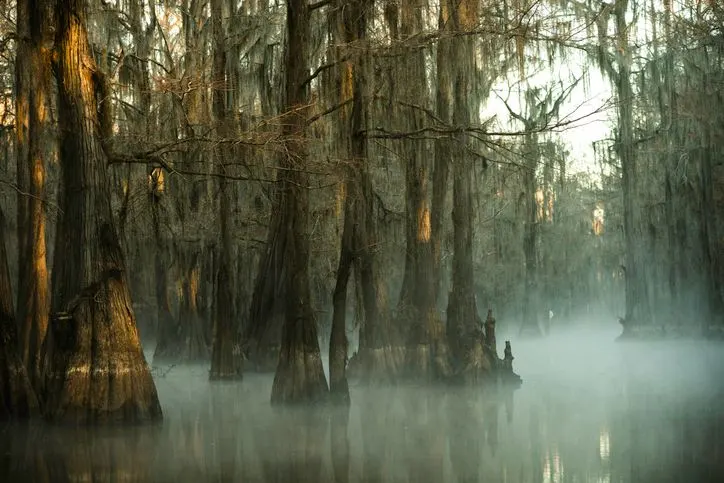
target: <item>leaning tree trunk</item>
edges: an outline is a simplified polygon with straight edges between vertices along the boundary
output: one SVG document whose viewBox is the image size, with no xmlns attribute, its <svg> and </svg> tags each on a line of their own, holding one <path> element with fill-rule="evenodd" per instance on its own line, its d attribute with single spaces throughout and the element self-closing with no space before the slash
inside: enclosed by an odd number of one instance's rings
<svg viewBox="0 0 724 483">
<path fill-rule="evenodd" d="M 124 260 L 113 219 L 107 175 L 107 157 L 99 139 L 98 86 L 104 80 L 95 65 L 86 30 L 86 8 L 84 0 L 65 0 L 56 2 L 56 41 L 60 143 L 60 161 L 63 173 L 62 218 L 59 223 L 53 280 L 52 315 L 48 333 L 45 375 L 45 415 L 49 420 L 82 423 L 139 422 L 161 419 L 162 414 L 155 386 L 141 347 L 129 293 Z"/>
<path fill-rule="evenodd" d="M 354 201 L 347 187 L 345 204 L 344 221 L 337 278 L 333 295 L 333 315 L 330 339 L 329 354 L 329 387 L 332 398 L 338 402 L 349 403 L 349 390 L 347 378 L 347 362 L 348 342 L 346 334 L 346 321 L 348 282 L 351 274 L 354 259 L 353 244 L 353 223 Z M 349 186 L 351 182 L 349 181 L 345 184 Z"/>
<path fill-rule="evenodd" d="M 5 218 L 0 208 L 0 421 L 10 419 L 30 417 L 38 412 L 38 403 L 23 363 L 17 350 L 18 344 L 18 337 L 16 324 L 14 318 L 12 298 L 13 298 L 5 241 Z"/>
<path fill-rule="evenodd" d="M 304 134 L 310 100 L 306 79 L 308 74 L 306 64 L 309 33 L 309 8 L 304 0 L 287 0 L 287 45 L 285 78 L 286 110 L 282 124 L 285 141 L 285 154 L 281 161 L 282 170 L 279 175 L 282 192 L 282 212 L 285 242 L 284 260 L 286 271 L 284 282 L 286 286 L 285 315 L 279 359 L 271 394 L 271 404 L 311 402 L 326 398 L 328 390 L 318 343 L 316 321 L 311 305 L 308 264 L 310 249 L 310 242 L 308 230 L 309 200 L 308 185 L 310 176 L 304 171 L 307 158 Z"/>
<path fill-rule="evenodd" d="M 44 0 L 34 1 L 18 0 L 18 50 L 16 64 L 16 90 L 17 157 L 19 194 L 18 207 L 19 264 L 18 303 L 17 319 L 20 327 L 20 344 L 23 361 L 33 386 L 38 390 L 41 382 L 41 349 L 47 330 L 50 305 L 49 281 L 46 254 L 46 244 L 45 181 L 49 116 L 49 93 L 51 69 L 48 45 L 52 41 L 51 32 L 50 5 Z"/>
<path fill-rule="evenodd" d="M 227 151 L 220 142 L 215 149 L 217 168 L 220 174 L 219 189 L 219 206 L 221 247 L 219 252 L 220 258 L 217 271 L 214 322 L 212 341 L 211 367 L 209 375 L 211 380 L 226 379 L 237 379 L 242 377 L 241 354 L 238 345 L 233 306 L 234 294 L 233 279 L 231 275 L 232 257 L 231 225 L 233 221 L 231 209 L 231 194 L 233 187 L 225 177 L 226 173 L 225 155 Z M 221 137 L 229 130 L 230 120 L 227 115 L 226 96 L 226 54 L 224 42 L 224 26 L 222 20 L 222 9 L 221 0 L 211 0 L 212 27 L 214 40 L 213 63 L 214 76 L 213 111 L 217 125 L 217 132 Z"/>
</svg>

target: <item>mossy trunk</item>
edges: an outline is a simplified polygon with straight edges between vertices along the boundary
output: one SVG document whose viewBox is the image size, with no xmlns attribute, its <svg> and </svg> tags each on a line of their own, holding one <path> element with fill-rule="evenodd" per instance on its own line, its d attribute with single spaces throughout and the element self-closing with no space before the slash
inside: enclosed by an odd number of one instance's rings
<svg viewBox="0 0 724 483">
<path fill-rule="evenodd" d="M 283 222 L 285 278 L 285 315 L 278 363 L 272 389 L 271 404 L 309 403 L 327 399 L 328 388 L 324 373 L 318 341 L 316 321 L 312 306 L 309 282 L 309 266 L 310 242 L 308 230 L 309 206 L 309 175 L 305 170 L 307 155 L 304 137 L 310 102 L 308 86 L 306 82 L 310 11 L 305 0 L 288 0 L 287 5 L 287 38 L 285 78 L 286 112 L 282 121 L 286 149 L 281 164 L 279 176 L 282 193 L 281 203 Z"/>
<path fill-rule="evenodd" d="M 398 319 L 396 323 L 397 334 L 405 334 L 400 341 L 406 345 L 405 371 L 409 377 L 431 380 L 445 378 L 451 374 L 448 350 L 441 318 L 437 310 L 433 242 L 431 235 L 430 177 L 431 165 L 425 153 L 424 141 L 406 139 L 403 143 L 406 156 L 404 161 L 406 206 L 406 253 L 405 272 L 398 307 Z M 422 51 L 405 52 L 399 63 L 399 75 L 414 80 L 405 91 L 397 93 L 406 102 L 416 103 L 425 98 L 424 89 L 426 75 L 424 55 Z M 399 40 L 404 40 L 419 34 L 423 29 L 422 4 L 417 0 L 406 0 L 401 3 Z M 408 117 L 406 129 L 419 129 L 423 124 L 422 114 L 414 110 Z"/>
<path fill-rule="evenodd" d="M 86 6 L 83 0 L 65 0 L 56 2 L 56 41 L 60 143 L 60 160 L 63 176 L 63 191 L 61 197 L 62 216 L 58 226 L 53 274 L 52 315 L 47 338 L 44 397 L 44 415 L 51 421 L 85 424 L 141 422 L 159 420 L 162 414 L 155 386 L 142 351 L 128 288 L 125 264 L 113 218 L 107 174 L 107 158 L 100 139 L 98 112 L 98 85 L 102 81 L 90 48 L 86 27 Z"/>
</svg>

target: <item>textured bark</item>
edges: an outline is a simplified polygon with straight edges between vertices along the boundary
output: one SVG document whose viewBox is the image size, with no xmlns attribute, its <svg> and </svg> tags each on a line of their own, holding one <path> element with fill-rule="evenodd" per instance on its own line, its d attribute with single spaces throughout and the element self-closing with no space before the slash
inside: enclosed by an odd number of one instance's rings
<svg viewBox="0 0 724 483">
<path fill-rule="evenodd" d="M 38 413 L 38 402 L 17 348 L 19 343 L 12 302 L 13 296 L 5 244 L 5 221 L 3 213 L 0 208 L 0 421 L 10 419 L 26 418 Z"/>
<path fill-rule="evenodd" d="M 171 355 L 180 347 L 180 330 L 178 321 L 171 311 L 168 289 L 168 273 L 167 251 L 161 231 L 160 220 L 163 203 L 162 195 L 152 190 L 151 195 L 151 212 L 154 235 L 154 282 L 157 317 L 156 342 L 153 358 L 154 363 L 167 361 L 172 359 Z"/>
<path fill-rule="evenodd" d="M 474 209 L 472 184 L 473 164 L 467 149 L 467 140 L 464 134 L 457 134 L 452 138 L 451 154 L 453 158 L 453 223 L 454 245 L 452 279 L 452 290 L 449 297 L 447 312 L 447 335 L 456 372 L 466 382 L 475 384 L 491 373 L 497 358 L 494 350 L 485 342 L 475 296 L 474 263 L 473 257 Z M 460 4 L 449 3 L 452 28 L 458 35 L 453 38 L 448 60 L 452 63 L 453 124 L 463 128 L 470 125 L 472 115 L 476 114 L 477 103 L 469 101 L 473 98 L 474 46 L 471 36 L 462 35 L 477 25 L 477 4 L 473 1 Z"/>
<path fill-rule="evenodd" d="M 406 335 L 406 372 L 412 377 L 430 380 L 447 377 L 451 372 L 442 322 L 437 309 L 434 276 L 433 246 L 431 236 L 430 177 L 431 164 L 425 155 L 422 143 L 415 140 L 405 140 L 403 144 L 406 157 L 404 162 L 406 205 L 406 252 L 405 271 L 398 309 L 399 315 L 396 329 Z M 404 92 L 396 93 L 404 101 L 416 103 L 425 97 L 424 89 L 425 69 L 424 54 L 420 51 L 406 52 L 399 63 L 400 76 L 415 79 Z M 418 34 L 422 29 L 422 7 L 417 0 L 402 1 L 400 16 L 400 38 L 404 39 Z M 410 117 L 407 128 L 418 129 L 424 124 L 420 113 L 414 112 Z"/>
<path fill-rule="evenodd" d="M 162 415 L 156 389 L 142 351 L 130 298 L 124 261 L 111 210 L 106 157 L 99 138 L 98 101 L 97 97 L 99 76 L 88 41 L 85 2 L 81 0 L 56 2 L 56 42 L 60 139 L 60 159 L 63 175 L 62 218 L 59 222 L 55 262 L 53 273 L 52 315 L 48 333 L 45 377 L 44 412 L 48 420 L 81 424 L 140 422 L 158 420 Z"/>
<path fill-rule="evenodd" d="M 398 371 L 399 362 L 391 343 L 388 309 L 385 303 L 386 287 L 381 279 L 377 259 L 376 248 L 379 244 L 374 197 L 367 146 L 368 142 L 363 132 L 367 127 L 369 94 L 366 90 L 370 76 L 368 72 L 369 58 L 367 39 L 367 25 L 373 2 L 366 0 L 357 0 L 342 9 L 342 19 L 344 28 L 343 39 L 357 53 L 345 66 L 349 75 L 342 77 L 347 80 L 346 90 L 351 91 L 352 105 L 350 110 L 346 110 L 348 125 L 344 141 L 349 153 L 350 169 L 347 174 L 348 184 L 346 202 L 350 203 L 350 214 L 353 218 L 352 227 L 352 243 L 354 256 L 355 282 L 358 288 L 358 300 L 362 305 L 364 317 L 359 334 L 359 344 L 356 361 L 360 377 L 369 382 L 391 380 Z"/>
<path fill-rule="evenodd" d="M 229 181 L 223 177 L 226 173 L 226 150 L 218 145 L 215 151 L 217 169 L 221 175 L 219 186 L 219 214 L 221 246 L 219 253 L 220 258 L 217 271 L 214 325 L 212 341 L 211 367 L 209 376 L 211 380 L 226 379 L 237 379 L 242 377 L 242 362 L 233 310 L 234 290 L 231 269 L 233 265 L 231 232 L 232 216 L 231 208 L 233 187 Z M 226 47 L 224 42 L 225 32 L 222 15 L 222 0 L 211 0 L 212 27 L 214 43 L 213 58 L 214 83 L 213 100 L 213 112 L 217 126 L 217 132 L 220 137 L 226 137 L 230 130 L 230 122 L 226 100 Z"/>
<path fill-rule="evenodd" d="M 195 247 L 190 247 L 191 253 L 183 253 L 180 262 L 182 273 L 181 290 L 182 294 L 179 309 L 179 335 L 180 346 L 176 362 L 204 362 L 208 361 L 210 354 L 204 331 L 204 321 L 199 312 L 200 291 L 202 287 L 202 278 L 201 264 L 202 250 Z"/>
<path fill-rule="evenodd" d="M 281 211 L 282 194 L 280 190 L 274 189 L 269 231 L 267 235 L 266 245 L 259 262 L 253 290 L 248 322 L 244 331 L 244 344 L 250 364 L 257 370 L 266 372 L 272 370 L 277 359 L 285 310 L 283 302 L 286 297 L 284 280 L 286 276 L 284 258 L 286 238 Z M 280 175 L 276 181 L 281 181 Z"/>
<path fill-rule="evenodd" d="M 281 161 L 282 170 L 279 176 L 282 192 L 281 211 L 283 222 L 285 277 L 285 316 L 278 364 L 272 389 L 271 404 L 309 403 L 325 399 L 329 393 L 323 369 L 318 342 L 316 322 L 311 305 L 308 264 L 310 248 L 308 228 L 309 209 L 308 174 L 304 171 L 307 155 L 304 139 L 306 120 L 310 102 L 308 87 L 305 82 L 307 75 L 307 55 L 309 32 L 309 10 L 305 0 L 288 0 L 287 5 L 287 43 L 285 81 L 286 113 L 282 122 L 285 141 L 285 154 Z"/>
<path fill-rule="evenodd" d="M 450 137 L 441 137 L 435 140 L 434 153 L 433 187 L 431 213 L 431 236 L 433 247 L 434 277 L 434 287 L 437 301 L 440 295 L 440 291 L 442 272 L 442 255 L 443 223 L 446 213 L 446 197 L 449 190 L 449 182 L 451 147 Z M 437 43 L 436 62 L 436 116 L 446 122 L 451 122 L 452 90 L 452 80 L 454 65 L 452 45 L 453 41 L 444 34 Z M 440 2 L 440 9 L 438 23 L 438 30 L 446 33 L 452 30 L 454 23 L 450 21 L 450 5 L 448 1 L 444 0 Z"/>
<path fill-rule="evenodd" d="M 45 195 L 46 159 L 48 154 L 49 106 L 49 94 L 51 70 L 49 49 L 52 39 L 50 2 L 43 0 L 19 0 L 18 5 L 18 53 L 16 61 L 17 128 L 17 160 L 19 193 L 18 206 L 19 269 L 17 319 L 20 329 L 20 343 L 22 358 L 34 387 L 39 390 L 41 379 L 42 348 L 47 329 L 50 304 L 49 281 L 46 254 L 46 216 L 44 203 Z"/>
</svg>

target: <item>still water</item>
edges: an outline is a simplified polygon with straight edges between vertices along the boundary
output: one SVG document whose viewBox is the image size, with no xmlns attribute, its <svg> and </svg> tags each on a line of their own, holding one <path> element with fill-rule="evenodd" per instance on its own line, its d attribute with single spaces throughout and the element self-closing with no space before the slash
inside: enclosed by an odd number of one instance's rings
<svg viewBox="0 0 724 483">
<path fill-rule="evenodd" d="M 423 388 L 411 386 L 372 389 L 351 385 L 352 407 L 347 411 L 311 411 L 271 409 L 268 403 L 272 378 L 251 374 L 241 383 L 209 383 L 203 366 L 155 371 L 166 420 L 159 427 L 85 431 L 45 427 L 40 424 L 0 429 L 0 482 L 46 481 L 179 482 L 444 482 L 724 482 L 724 343 L 708 342 L 615 343 L 612 330 L 579 330 L 536 341 L 514 341 L 515 367 L 524 379 L 523 387 L 511 393 L 480 389 Z"/>
</svg>

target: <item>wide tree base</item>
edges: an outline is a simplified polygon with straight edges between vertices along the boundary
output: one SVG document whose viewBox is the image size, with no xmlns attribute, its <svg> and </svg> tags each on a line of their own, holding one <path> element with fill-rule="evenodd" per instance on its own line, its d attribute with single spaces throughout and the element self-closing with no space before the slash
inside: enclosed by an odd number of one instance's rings
<svg viewBox="0 0 724 483">
<path fill-rule="evenodd" d="M 275 376 L 272 388 L 271 401 L 272 405 L 291 404 L 314 404 L 325 402 L 328 398 L 329 392 L 323 369 L 320 351 L 305 351 L 300 347 L 291 349 L 280 354 L 279 364 Z"/>
<path fill-rule="evenodd" d="M 405 357 L 406 352 L 404 347 L 396 347 L 389 346 L 377 348 L 363 348 L 354 354 L 350 360 L 347 370 L 349 378 L 356 378 L 369 383 L 389 383 L 395 380 L 399 376 Z"/>
<path fill-rule="evenodd" d="M 481 341 L 476 340 L 466 352 L 462 366 L 454 377 L 461 383 L 467 385 L 476 385 L 485 383 L 490 381 L 495 372 L 497 362 L 497 356 L 489 353 L 489 352 Z"/>
<path fill-rule="evenodd" d="M 212 354 L 212 361 L 211 368 L 209 372 L 209 379 L 212 381 L 230 381 L 243 379 L 243 373 L 244 361 L 243 354 L 239 345 L 228 341 L 219 341 L 222 346 L 218 349 L 220 354 Z M 227 343 L 231 347 L 226 346 Z"/>
<path fill-rule="evenodd" d="M 0 421 L 14 419 L 26 419 L 39 414 L 39 407 L 37 399 L 24 366 L 17 351 L 17 335 L 15 331 L 15 321 L 11 319 L 2 319 L 0 325 Z"/>
<path fill-rule="evenodd" d="M 449 355 L 445 344 L 438 344 L 436 347 L 431 344 L 419 344 L 407 348 L 405 356 L 405 365 L 404 376 L 410 379 L 428 381 L 443 381 L 449 379 L 453 373 L 449 360 Z"/>
<path fill-rule="evenodd" d="M 151 373 L 142 351 L 130 306 L 127 302 L 127 293 L 119 281 L 109 281 L 107 286 L 99 291 L 96 297 L 84 300 L 74 309 L 73 314 L 51 320 L 48 345 L 43 414 L 46 419 L 53 422 L 80 425 L 144 423 L 162 420 L 162 412 Z"/>
</svg>

